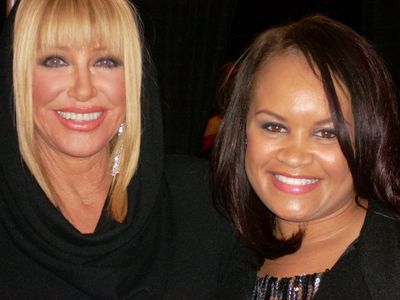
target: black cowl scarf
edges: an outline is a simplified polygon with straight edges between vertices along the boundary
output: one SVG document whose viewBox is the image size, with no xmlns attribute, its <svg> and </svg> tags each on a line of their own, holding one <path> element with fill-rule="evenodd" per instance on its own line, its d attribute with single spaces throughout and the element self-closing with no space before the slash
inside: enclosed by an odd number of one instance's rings
<svg viewBox="0 0 400 300">
<path fill-rule="evenodd" d="M 22 253 L 37 264 L 38 269 L 44 269 L 62 282 L 60 289 L 71 290 L 71 298 L 75 293 L 80 300 L 86 294 L 88 298 L 103 299 L 138 299 L 159 298 L 164 288 L 167 265 L 171 252 L 167 246 L 171 227 L 168 221 L 169 197 L 163 178 L 163 151 L 161 117 L 157 96 L 157 89 L 150 70 L 150 63 L 146 63 L 143 83 L 142 110 L 142 123 L 143 129 L 140 161 L 138 170 L 129 187 L 129 206 L 127 218 L 122 225 L 110 219 L 105 210 L 94 234 L 81 235 L 49 201 L 37 183 L 23 163 L 19 154 L 12 102 L 12 71 L 11 31 L 13 16 L 10 16 L 3 35 L 0 56 L 0 130 L 1 134 L 0 159 L 0 219 L 6 235 L 10 236 L 10 241 L 0 243 L 0 251 L 11 243 Z M 21 284 L 20 288 L 29 291 L 30 287 L 24 286 L 24 270 L 20 270 L 20 277 L 13 275 Z M 0 283 L 0 298 L 7 298 L 7 293 Z M 60 291 L 60 299 L 64 296 Z M 57 295 L 47 295 L 52 298 Z M 18 269 L 11 272 L 18 273 Z"/>
</svg>

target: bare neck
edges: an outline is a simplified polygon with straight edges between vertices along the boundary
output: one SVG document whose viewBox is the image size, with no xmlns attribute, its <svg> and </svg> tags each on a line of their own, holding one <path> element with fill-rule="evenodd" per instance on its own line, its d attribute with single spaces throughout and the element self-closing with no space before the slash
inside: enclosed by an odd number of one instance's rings
<svg viewBox="0 0 400 300">
<path fill-rule="evenodd" d="M 359 235 L 365 219 L 367 203 L 365 200 L 359 200 L 363 207 L 360 207 L 355 201 L 350 203 L 336 214 L 325 219 L 309 223 L 304 225 L 305 234 L 300 249 L 292 254 L 284 256 L 274 260 L 266 260 L 258 273 L 261 278 L 267 274 L 271 276 L 280 277 L 290 277 L 295 275 L 319 273 L 327 269 L 331 269 L 348 247 Z M 298 232 L 299 228 L 299 224 L 278 220 L 277 225 L 278 236 L 290 237 L 294 233 Z"/>
</svg>

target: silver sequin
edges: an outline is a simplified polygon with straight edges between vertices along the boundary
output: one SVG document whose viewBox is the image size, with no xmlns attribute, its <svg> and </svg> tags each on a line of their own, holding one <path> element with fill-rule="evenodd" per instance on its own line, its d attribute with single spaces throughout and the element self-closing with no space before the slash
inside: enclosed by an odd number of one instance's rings
<svg viewBox="0 0 400 300">
<path fill-rule="evenodd" d="M 288 277 L 278 278 L 266 275 L 264 278 L 257 278 L 251 298 L 253 300 L 312 300 L 319 288 L 321 280 L 326 272 Z"/>
</svg>

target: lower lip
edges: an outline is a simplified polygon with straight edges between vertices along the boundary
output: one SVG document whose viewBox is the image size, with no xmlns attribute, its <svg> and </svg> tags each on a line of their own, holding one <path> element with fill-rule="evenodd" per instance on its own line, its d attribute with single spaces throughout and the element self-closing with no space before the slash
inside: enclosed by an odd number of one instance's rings
<svg viewBox="0 0 400 300">
<path fill-rule="evenodd" d="M 79 121 L 81 122 L 66 119 L 64 118 L 56 112 L 55 113 L 58 119 L 66 128 L 77 131 L 82 131 L 84 132 L 93 130 L 99 127 L 103 122 L 105 118 L 106 114 L 104 111 L 103 112 L 97 119 L 90 121 Z"/>
<path fill-rule="evenodd" d="M 272 182 L 277 189 L 283 192 L 291 194 L 296 194 L 296 195 L 300 194 L 304 194 L 309 192 L 313 190 L 319 186 L 320 181 L 318 181 L 314 183 L 303 185 L 291 185 L 284 183 L 280 181 L 273 175 L 271 175 L 272 181 Z"/>
</svg>

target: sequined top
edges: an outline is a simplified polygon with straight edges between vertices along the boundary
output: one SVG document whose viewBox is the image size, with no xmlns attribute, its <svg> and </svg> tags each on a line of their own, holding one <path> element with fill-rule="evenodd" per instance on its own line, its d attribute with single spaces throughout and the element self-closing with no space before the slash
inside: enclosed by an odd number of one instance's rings
<svg viewBox="0 0 400 300">
<path fill-rule="evenodd" d="M 317 292 L 323 277 L 327 271 L 325 272 L 289 277 L 278 278 L 266 275 L 264 278 L 257 278 L 256 281 L 254 290 L 250 299 L 255 300 L 311 300 Z"/>
</svg>

